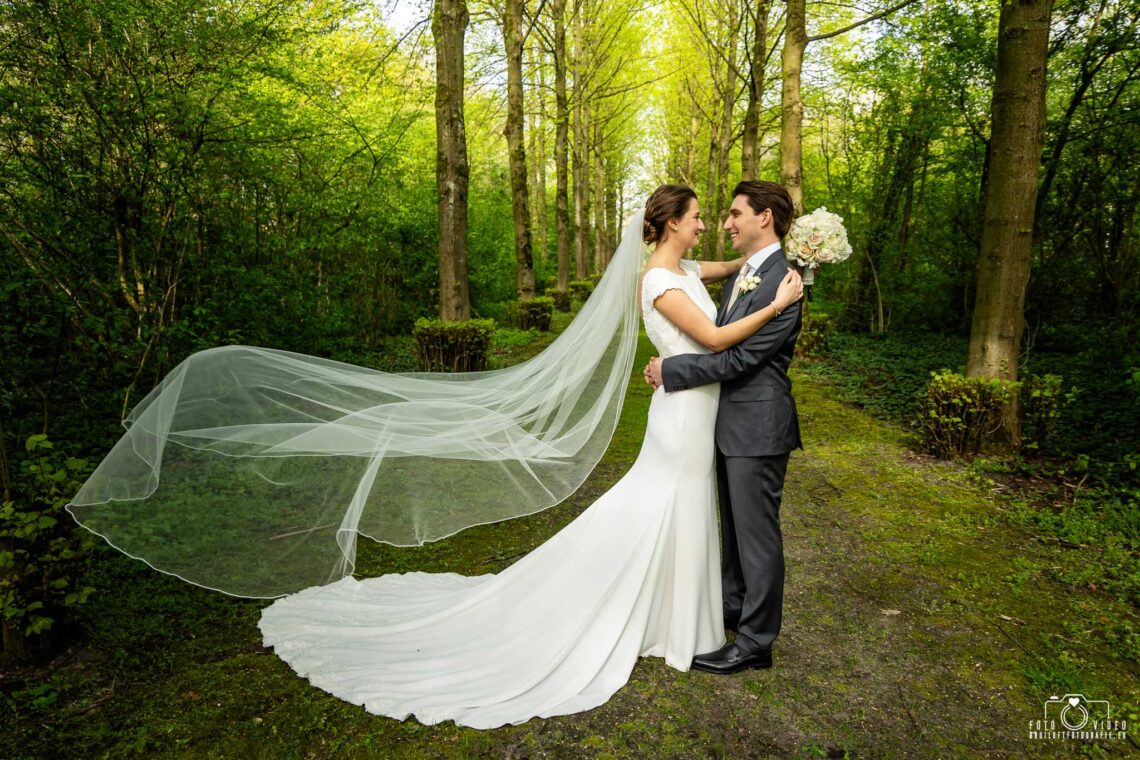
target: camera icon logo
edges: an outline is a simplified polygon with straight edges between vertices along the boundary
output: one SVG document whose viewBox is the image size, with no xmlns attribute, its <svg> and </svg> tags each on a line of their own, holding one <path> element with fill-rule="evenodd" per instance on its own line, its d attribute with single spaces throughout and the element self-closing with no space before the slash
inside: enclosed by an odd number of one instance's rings
<svg viewBox="0 0 1140 760">
<path fill-rule="evenodd" d="M 1084 728 L 1094 716 L 1103 720 L 1111 719 L 1109 701 L 1101 700 L 1090 700 L 1082 694 L 1067 694 L 1062 697 L 1052 696 L 1044 703 L 1044 714 L 1046 720 L 1057 718 L 1068 731 L 1078 731 Z"/>
</svg>

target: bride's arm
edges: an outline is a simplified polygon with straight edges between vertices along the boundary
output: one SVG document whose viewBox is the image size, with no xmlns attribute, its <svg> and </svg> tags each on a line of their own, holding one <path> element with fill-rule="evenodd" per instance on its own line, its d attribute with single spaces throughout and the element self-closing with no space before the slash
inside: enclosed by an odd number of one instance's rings
<svg viewBox="0 0 1140 760">
<path fill-rule="evenodd" d="M 720 327 L 716 326 L 694 302 L 684 292 L 675 289 L 667 290 L 658 297 L 654 303 L 655 308 L 685 333 L 714 352 L 720 352 L 742 341 L 799 299 L 802 295 L 802 279 L 793 269 L 787 275 L 781 283 L 773 300 L 770 304 L 743 318 Z"/>
<path fill-rule="evenodd" d="M 700 279 L 705 283 L 720 281 L 725 279 L 740 270 L 746 260 L 744 256 L 730 261 L 702 261 L 698 262 L 700 269 Z"/>
</svg>

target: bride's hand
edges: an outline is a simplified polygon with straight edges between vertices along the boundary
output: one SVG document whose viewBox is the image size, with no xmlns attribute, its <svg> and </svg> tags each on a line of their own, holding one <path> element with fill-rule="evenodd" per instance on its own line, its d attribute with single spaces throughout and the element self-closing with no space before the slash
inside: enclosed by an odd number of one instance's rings
<svg viewBox="0 0 1140 760">
<path fill-rule="evenodd" d="M 789 306 L 800 300 L 803 294 L 803 283 L 800 275 L 795 269 L 789 269 L 787 274 L 780 284 L 776 295 L 772 302 L 774 307 L 781 312 Z"/>
</svg>

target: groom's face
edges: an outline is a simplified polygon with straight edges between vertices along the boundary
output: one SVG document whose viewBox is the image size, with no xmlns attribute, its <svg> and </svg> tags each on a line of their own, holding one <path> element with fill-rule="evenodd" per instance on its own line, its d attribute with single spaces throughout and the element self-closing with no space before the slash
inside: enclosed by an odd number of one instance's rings
<svg viewBox="0 0 1140 760">
<path fill-rule="evenodd" d="M 745 195 L 736 195 L 733 200 L 723 227 L 725 231 L 729 233 L 732 248 L 738 255 L 750 255 L 763 247 L 761 243 L 763 239 L 765 226 L 771 224 L 771 211 L 767 209 L 759 213 L 755 212 Z"/>
</svg>

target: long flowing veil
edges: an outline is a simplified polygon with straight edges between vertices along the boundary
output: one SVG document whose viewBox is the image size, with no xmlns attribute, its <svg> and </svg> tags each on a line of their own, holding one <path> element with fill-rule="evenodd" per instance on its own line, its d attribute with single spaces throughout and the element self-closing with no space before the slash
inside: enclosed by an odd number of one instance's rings
<svg viewBox="0 0 1140 760">
<path fill-rule="evenodd" d="M 463 374 L 388 373 L 290 352 L 246 346 L 226 346 L 195 353 L 179 365 L 131 411 L 124 423 L 126 431 L 67 507 L 79 522 L 121 551 L 189 582 L 241 597 L 273 597 L 339 579 L 353 570 L 358 535 L 404 547 L 441 539 L 468 527 L 530 514 L 561 502 L 581 484 L 606 450 L 619 417 L 634 358 L 638 326 L 635 292 L 643 252 L 641 212 L 627 224 L 619 247 L 594 292 L 565 331 L 536 358 L 502 370 Z"/>
</svg>

